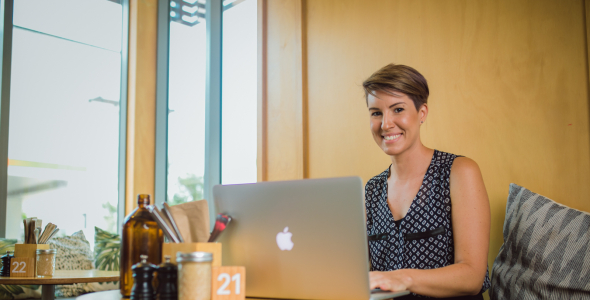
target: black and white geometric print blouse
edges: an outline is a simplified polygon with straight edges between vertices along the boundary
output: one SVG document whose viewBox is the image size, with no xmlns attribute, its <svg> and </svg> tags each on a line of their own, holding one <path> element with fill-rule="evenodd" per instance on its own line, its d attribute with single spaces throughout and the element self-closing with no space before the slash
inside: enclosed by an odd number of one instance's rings
<svg viewBox="0 0 590 300">
<path fill-rule="evenodd" d="M 389 176 L 389 167 L 382 173 L 368 181 L 365 188 L 365 199 L 367 219 L 367 229 L 371 266 L 373 271 L 388 271 L 402 269 L 431 269 L 444 267 L 454 263 L 454 244 L 451 217 L 450 176 L 451 167 L 456 155 L 435 150 L 430 164 L 424 177 L 422 184 L 405 217 L 399 220 L 394 220 L 387 202 L 387 180 Z M 491 287 L 487 271 L 482 288 L 482 292 Z"/>
</svg>

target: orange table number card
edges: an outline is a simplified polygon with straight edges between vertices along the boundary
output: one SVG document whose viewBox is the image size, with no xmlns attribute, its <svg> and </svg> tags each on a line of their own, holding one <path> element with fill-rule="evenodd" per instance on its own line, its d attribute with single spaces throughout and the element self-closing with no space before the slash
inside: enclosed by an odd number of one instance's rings
<svg viewBox="0 0 590 300">
<path fill-rule="evenodd" d="M 13 277 L 35 277 L 35 269 L 34 262 L 35 258 L 31 257 L 15 257 L 11 259 L 10 276 Z"/>
<path fill-rule="evenodd" d="M 222 267 L 212 267 L 212 287 L 211 291 L 212 295 L 211 300 L 245 300 L 245 267 L 233 266 L 224 266 Z"/>
</svg>

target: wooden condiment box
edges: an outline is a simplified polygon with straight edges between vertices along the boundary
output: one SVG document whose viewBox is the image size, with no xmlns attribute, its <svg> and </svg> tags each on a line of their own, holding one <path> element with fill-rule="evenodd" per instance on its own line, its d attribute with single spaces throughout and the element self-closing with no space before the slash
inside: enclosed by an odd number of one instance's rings
<svg viewBox="0 0 590 300">
<path fill-rule="evenodd" d="M 162 250 L 162 261 L 164 261 L 164 256 L 170 255 L 171 259 L 171 263 L 176 264 L 176 252 L 182 252 L 184 253 L 201 251 L 202 252 L 208 252 L 213 254 L 212 267 L 220 267 L 222 264 L 222 243 L 164 243 Z"/>
<path fill-rule="evenodd" d="M 36 276 L 36 250 L 39 249 L 43 249 L 45 250 L 50 249 L 49 244 L 15 244 L 15 248 L 14 255 L 15 258 L 32 258 L 33 264 L 34 276 Z"/>
</svg>

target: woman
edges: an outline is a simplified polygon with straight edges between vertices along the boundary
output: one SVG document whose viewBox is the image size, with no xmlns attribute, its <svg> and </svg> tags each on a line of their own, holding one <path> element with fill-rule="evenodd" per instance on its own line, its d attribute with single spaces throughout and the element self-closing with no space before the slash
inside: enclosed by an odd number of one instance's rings
<svg viewBox="0 0 590 300">
<path fill-rule="evenodd" d="M 370 280 L 371 288 L 396 291 L 409 290 L 412 294 L 404 299 L 419 296 L 464 299 L 483 299 L 482 294 L 490 285 L 487 268 L 490 222 L 489 202 L 479 167 L 474 161 L 468 158 L 427 148 L 420 141 L 420 128 L 428 116 L 427 100 L 429 92 L 425 77 L 409 66 L 389 64 L 371 75 L 363 84 L 370 117 L 371 132 L 377 145 L 391 158 L 391 165 L 382 173 L 368 181 L 365 192 L 371 265 Z"/>
</svg>

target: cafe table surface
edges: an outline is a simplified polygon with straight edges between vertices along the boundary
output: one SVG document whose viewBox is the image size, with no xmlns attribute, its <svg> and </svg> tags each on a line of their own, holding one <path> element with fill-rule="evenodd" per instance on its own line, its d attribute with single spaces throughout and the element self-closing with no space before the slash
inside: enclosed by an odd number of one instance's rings
<svg viewBox="0 0 590 300">
<path fill-rule="evenodd" d="M 126 300 L 130 298 L 123 298 L 120 293 L 120 290 L 112 290 L 110 291 L 104 291 L 91 293 L 82 295 L 77 297 L 76 300 L 120 300 L 124 299 Z M 255 299 L 249 298 L 247 299 L 252 300 L 250 299 L 254 300 Z"/>
<path fill-rule="evenodd" d="M 50 277 L 4 277 L 0 276 L 0 284 L 9 285 L 42 285 L 42 300 L 51 300 L 55 299 L 55 285 L 64 285 L 78 283 L 103 282 L 119 281 L 120 275 L 119 271 L 82 270 L 81 270 L 56 270 L 54 276 Z"/>
<path fill-rule="evenodd" d="M 83 295 L 77 297 L 76 300 L 120 300 L 124 299 L 126 300 L 129 298 L 123 298 L 121 295 L 119 290 L 110 290 L 112 291 L 108 291 L 96 292 Z M 259 300 L 256 298 L 246 298 L 249 300 Z M 263 300 L 267 300 L 269 299 L 265 299 Z"/>
<path fill-rule="evenodd" d="M 104 291 L 91 293 L 82 295 L 77 297 L 76 300 L 120 300 L 124 299 L 126 300 L 130 298 L 123 298 L 121 295 L 119 290 L 112 290 L 110 291 Z M 256 300 L 256 298 L 246 298 L 249 300 Z M 264 299 L 267 300 L 269 299 Z"/>
<path fill-rule="evenodd" d="M 82 295 L 77 297 L 76 300 L 115 300 L 130 299 L 128 298 L 123 298 L 121 295 L 119 290 L 113 290 L 109 291 L 104 291 L 91 293 Z M 251 300 L 255 300 L 256 299 L 250 298 L 247 299 Z M 264 299 L 267 300 L 269 299 Z"/>
</svg>

